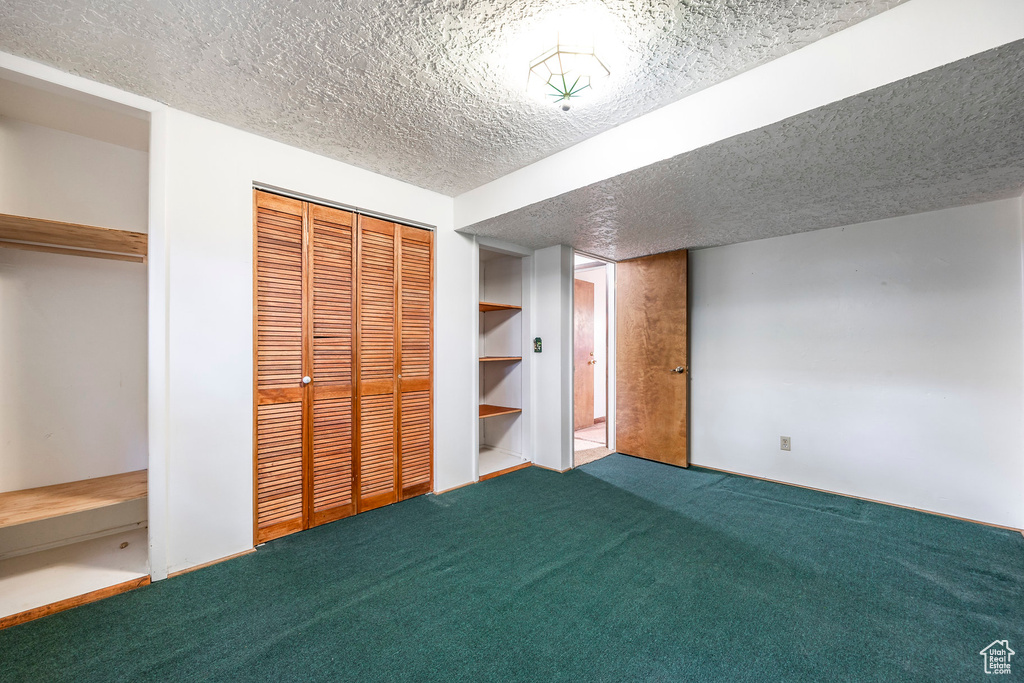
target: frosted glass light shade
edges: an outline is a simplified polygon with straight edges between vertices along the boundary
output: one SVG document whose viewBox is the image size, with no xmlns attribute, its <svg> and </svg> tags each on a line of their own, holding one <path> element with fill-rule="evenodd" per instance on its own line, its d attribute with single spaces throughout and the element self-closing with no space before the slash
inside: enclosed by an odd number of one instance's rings
<svg viewBox="0 0 1024 683">
<path fill-rule="evenodd" d="M 609 75 L 609 71 L 596 55 L 593 47 L 565 45 L 559 43 L 530 63 L 530 81 L 534 88 L 539 88 L 544 96 L 562 104 L 564 111 L 569 108 L 568 102 L 572 98 L 578 97 L 581 92 L 591 87 L 593 80 Z"/>
</svg>

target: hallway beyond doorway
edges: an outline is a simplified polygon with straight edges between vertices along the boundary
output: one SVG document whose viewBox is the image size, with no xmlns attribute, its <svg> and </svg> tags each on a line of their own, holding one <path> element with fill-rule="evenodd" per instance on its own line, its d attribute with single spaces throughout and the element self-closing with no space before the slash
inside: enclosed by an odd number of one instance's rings
<svg viewBox="0 0 1024 683">
<path fill-rule="evenodd" d="M 574 467 L 585 464 L 610 454 L 608 446 L 612 444 L 608 412 L 610 371 L 609 344 L 611 333 L 609 323 L 610 293 L 614 280 L 611 263 L 578 253 L 574 257 L 575 273 L 573 315 L 573 353 L 574 357 L 573 386 Z"/>
<path fill-rule="evenodd" d="M 594 461 L 613 453 L 606 446 L 606 422 L 601 422 L 574 432 L 574 466 L 577 467 Z"/>
</svg>

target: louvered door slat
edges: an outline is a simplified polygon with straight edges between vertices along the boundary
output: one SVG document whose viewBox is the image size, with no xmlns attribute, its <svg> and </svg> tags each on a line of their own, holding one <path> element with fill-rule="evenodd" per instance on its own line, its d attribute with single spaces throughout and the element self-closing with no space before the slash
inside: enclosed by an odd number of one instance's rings
<svg viewBox="0 0 1024 683">
<path fill-rule="evenodd" d="M 361 397 L 360 422 L 360 481 L 361 509 L 370 509 L 393 502 L 395 498 L 395 448 L 394 433 L 395 421 L 394 398 L 393 393 Z"/>
<path fill-rule="evenodd" d="M 347 398 L 315 400 L 314 405 L 313 449 L 313 502 L 314 524 L 319 524 L 346 516 L 354 512 L 352 492 L 352 472 L 353 462 L 352 439 L 352 398 Z"/>
<path fill-rule="evenodd" d="M 428 492 L 431 488 L 432 466 L 432 436 L 430 391 L 419 391 L 417 392 L 403 392 L 400 397 L 401 405 L 401 471 L 403 498 Z"/>
<path fill-rule="evenodd" d="M 415 379 L 429 379 L 431 367 L 431 293 L 432 287 L 431 258 L 432 244 L 428 241 L 421 241 L 421 237 L 431 235 L 426 231 L 403 227 L 401 241 L 401 288 L 400 292 L 402 312 L 401 341 L 401 373 L 404 385 Z"/>
<path fill-rule="evenodd" d="M 353 238 L 351 213 L 324 207 L 312 207 L 313 273 L 313 323 L 314 379 L 318 386 L 352 386 L 353 293 Z"/>
<path fill-rule="evenodd" d="M 358 264 L 360 292 L 360 379 L 364 384 L 373 383 L 373 388 L 395 380 L 395 359 L 396 355 L 395 334 L 395 245 L 394 224 L 370 218 L 360 217 L 360 255 Z"/>
<path fill-rule="evenodd" d="M 256 211 L 256 306 L 257 310 L 256 369 L 258 390 L 301 386 L 302 371 L 302 202 L 275 197 L 271 199 L 261 198 Z"/>
</svg>

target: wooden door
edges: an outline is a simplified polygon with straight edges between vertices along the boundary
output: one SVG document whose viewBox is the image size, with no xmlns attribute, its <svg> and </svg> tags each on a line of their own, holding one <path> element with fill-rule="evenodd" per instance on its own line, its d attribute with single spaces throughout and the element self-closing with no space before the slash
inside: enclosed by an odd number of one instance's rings
<svg viewBox="0 0 1024 683">
<path fill-rule="evenodd" d="M 594 332 L 594 307 L 595 291 L 593 283 L 575 278 L 574 283 L 574 431 L 594 425 L 594 375 L 595 355 Z"/>
<path fill-rule="evenodd" d="M 683 250 L 619 262 L 616 267 L 616 448 L 621 453 L 685 467 L 688 463 L 688 305 L 687 252 Z"/>
<path fill-rule="evenodd" d="M 254 544 L 432 490 L 432 357 L 433 233 L 350 213 L 254 190 Z"/>
<path fill-rule="evenodd" d="M 310 346 L 312 353 L 310 430 L 312 455 L 310 460 L 309 485 L 312 491 L 309 501 L 309 525 L 314 526 L 354 514 L 353 400 L 354 396 L 353 349 L 354 327 L 353 323 L 355 246 L 354 215 L 347 211 L 312 204 L 308 207 L 309 239 L 312 265 Z"/>
<path fill-rule="evenodd" d="M 306 441 L 309 435 L 305 417 L 307 400 L 303 380 L 307 370 L 304 349 L 306 317 L 303 275 L 307 256 L 304 246 L 305 203 L 260 192 L 254 192 L 254 285 L 255 325 L 254 390 L 255 396 L 254 435 L 254 541 L 259 543 L 305 528 L 306 493 L 305 476 Z"/>
<path fill-rule="evenodd" d="M 399 287 L 400 305 L 398 310 L 399 352 L 399 490 L 401 500 L 432 491 L 432 398 L 433 236 L 432 232 L 405 226 L 396 226 L 399 232 Z"/>
<path fill-rule="evenodd" d="M 359 382 L 358 387 L 358 511 L 369 510 L 398 501 L 397 346 L 397 275 L 398 243 L 395 224 L 360 215 L 357 266 L 358 290 L 358 321 L 357 325 Z"/>
</svg>

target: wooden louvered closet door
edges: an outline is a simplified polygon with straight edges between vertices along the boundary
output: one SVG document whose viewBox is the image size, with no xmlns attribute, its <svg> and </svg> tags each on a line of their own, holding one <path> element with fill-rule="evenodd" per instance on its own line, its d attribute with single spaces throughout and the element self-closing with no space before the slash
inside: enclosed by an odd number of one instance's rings
<svg viewBox="0 0 1024 683">
<path fill-rule="evenodd" d="M 312 393 L 311 526 L 328 522 L 356 513 L 354 496 L 353 411 L 354 389 L 353 358 L 354 259 L 355 255 L 353 213 L 311 204 L 309 208 L 310 240 L 312 247 Z"/>
<path fill-rule="evenodd" d="M 358 265 L 359 313 L 358 331 L 359 345 L 359 511 L 367 510 L 432 491 L 432 360 L 433 232 L 360 216 Z"/>
<path fill-rule="evenodd" d="M 400 470 L 399 475 L 401 500 L 432 491 L 432 370 L 433 232 L 397 225 L 400 232 L 399 255 L 399 392 Z"/>
<path fill-rule="evenodd" d="M 305 264 L 304 233 L 306 205 L 298 201 L 258 192 L 254 196 L 255 232 L 254 246 L 255 286 L 255 452 L 254 463 L 255 507 L 254 536 L 257 543 L 306 528 L 305 489 L 306 393 L 302 380 L 305 373 L 304 334 L 305 302 L 303 276 Z"/>
<path fill-rule="evenodd" d="M 432 357 L 433 233 L 254 190 L 255 404 L 254 429 L 255 543 L 432 491 Z"/>
<path fill-rule="evenodd" d="M 360 215 L 359 222 L 358 286 L 359 404 L 359 511 L 368 510 L 398 501 L 397 462 L 398 458 L 396 417 L 397 387 L 396 365 L 397 355 L 396 274 L 397 248 L 395 224 Z"/>
</svg>

